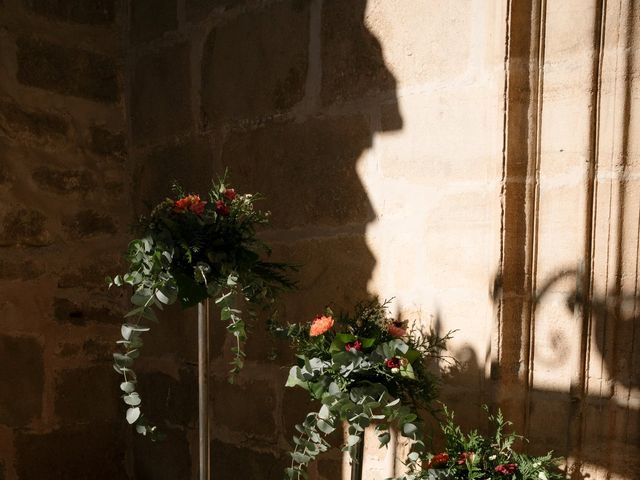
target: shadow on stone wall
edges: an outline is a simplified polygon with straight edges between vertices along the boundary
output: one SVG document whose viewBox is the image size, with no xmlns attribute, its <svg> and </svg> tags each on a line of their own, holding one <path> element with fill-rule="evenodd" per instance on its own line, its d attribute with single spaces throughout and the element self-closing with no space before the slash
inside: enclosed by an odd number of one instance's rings
<svg viewBox="0 0 640 480">
<path fill-rule="evenodd" d="M 564 306 L 567 315 L 559 318 L 588 323 L 583 337 L 570 338 L 559 328 L 535 333 L 532 341 L 535 349 L 536 336 L 544 336 L 545 354 L 549 358 L 543 363 L 534 363 L 533 385 L 518 385 L 526 391 L 520 408 L 527 412 L 525 425 L 516 425 L 531 441 L 527 449 L 536 455 L 552 449 L 559 455 L 573 458 L 568 470 L 573 480 L 592 477 L 588 472 L 594 469 L 632 479 L 638 470 L 637 446 L 640 441 L 640 410 L 636 407 L 640 383 L 640 339 L 637 334 L 640 328 L 640 297 L 635 294 L 627 294 L 620 291 L 619 284 L 605 294 L 591 295 L 584 288 L 589 285 L 584 272 L 574 269 L 562 270 L 546 279 L 533 297 L 522 300 L 533 304 L 533 311 L 547 300 L 560 307 Z M 535 382 L 535 368 L 552 370 L 574 363 L 580 370 L 571 381 L 568 391 L 541 389 Z M 472 351 L 462 369 L 448 376 L 447 383 L 464 382 L 481 375 L 484 369 Z M 502 280 L 498 275 L 494 281 L 493 300 L 498 304 L 502 295 Z M 493 381 L 490 388 L 495 389 L 500 382 L 499 374 Z"/>
</svg>

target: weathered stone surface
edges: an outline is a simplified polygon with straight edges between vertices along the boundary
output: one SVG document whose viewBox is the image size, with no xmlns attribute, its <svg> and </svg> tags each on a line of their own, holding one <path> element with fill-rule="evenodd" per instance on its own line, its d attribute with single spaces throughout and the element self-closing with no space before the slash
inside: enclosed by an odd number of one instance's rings
<svg viewBox="0 0 640 480">
<path fill-rule="evenodd" d="M 104 102 L 113 102 L 119 99 L 120 92 L 117 69 L 114 61 L 109 57 L 84 50 L 68 48 L 31 37 L 22 37 L 17 40 L 17 57 L 18 67 L 17 78 L 22 84 L 57 92 Z"/>
<path fill-rule="evenodd" d="M 53 240 L 46 228 L 46 218 L 44 214 L 37 210 L 22 208 L 18 208 L 5 214 L 0 232 L 0 246 L 18 245 L 37 246 L 45 246 L 51 244 Z"/>
<path fill-rule="evenodd" d="M 23 142 L 50 143 L 61 143 L 67 141 L 67 134 L 69 127 L 67 122 L 64 118 L 47 112 L 43 112 L 24 109 L 14 103 L 2 102 L 0 105 L 0 130 L 9 137 Z"/>
<path fill-rule="evenodd" d="M 117 229 L 116 225 L 112 217 L 97 212 L 93 210 L 82 210 L 73 216 L 65 219 L 64 224 L 66 229 L 72 237 L 81 238 L 90 237 L 103 234 L 112 235 L 116 233 Z"/>
<path fill-rule="evenodd" d="M 34 181 L 42 188 L 59 194 L 76 193 L 85 193 L 91 190 L 95 187 L 95 181 L 93 176 L 90 171 L 86 170 L 68 169 L 60 169 L 42 165 L 34 170 L 32 176 Z"/>
<path fill-rule="evenodd" d="M 146 438 L 139 436 L 134 437 L 133 451 L 135 479 L 140 480 L 168 480 L 191 479 L 192 464 L 188 441 L 185 431 L 164 428 L 163 431 L 168 437 L 162 442 L 151 442 Z"/>
<path fill-rule="evenodd" d="M 275 440 L 276 427 L 274 415 L 275 403 L 275 386 L 265 380 L 256 380 L 237 385 L 230 385 L 225 377 L 214 382 L 211 389 L 216 392 L 212 400 L 212 422 L 226 427 L 235 432 L 244 432 Z M 253 398 L 251 409 L 239 409 L 232 406 L 244 404 L 247 398 Z"/>
<path fill-rule="evenodd" d="M 273 258 L 284 259 L 292 264 L 304 266 L 296 277 L 299 288 L 282 296 L 279 312 L 282 320 L 292 322 L 305 322 L 313 318 L 329 304 L 337 311 L 349 309 L 359 301 L 365 300 L 368 296 L 367 286 L 376 262 L 369 249 L 364 235 L 353 235 L 303 240 L 289 244 L 273 244 Z"/>
<path fill-rule="evenodd" d="M 190 129 L 192 123 L 191 110 L 189 44 L 183 43 L 161 49 L 157 52 L 140 57 L 135 64 L 132 83 L 131 114 L 133 139 L 134 143 L 141 143 L 152 140 L 163 139 L 170 135 L 176 134 Z"/>
<path fill-rule="evenodd" d="M 332 480 L 341 478 L 342 474 L 342 461 L 337 459 L 333 459 L 319 458 L 317 463 L 318 471 L 321 479 L 326 480 Z"/>
<path fill-rule="evenodd" d="M 228 9 L 246 4 L 248 0 L 186 0 L 186 13 L 187 19 L 191 22 L 197 22 L 207 17 L 212 12 L 223 12 Z"/>
<path fill-rule="evenodd" d="M 0 423 L 14 427 L 22 427 L 41 415 L 44 376 L 43 353 L 43 348 L 35 338 L 29 337 L 12 337 L 5 335 L 0 335 Z"/>
<path fill-rule="evenodd" d="M 131 4 L 131 40 L 134 44 L 148 41 L 160 37 L 166 32 L 176 29 L 178 25 L 177 18 L 177 0 L 137 0 Z"/>
<path fill-rule="evenodd" d="M 112 251 L 101 251 L 82 265 L 70 265 L 68 269 L 60 273 L 58 279 L 58 287 L 62 289 L 73 288 L 82 288 L 88 290 L 99 290 L 103 291 L 105 287 L 105 278 L 108 276 L 114 276 L 115 272 L 122 271 L 126 268 L 124 259 L 120 252 Z"/>
<path fill-rule="evenodd" d="M 91 128 L 91 150 L 96 154 L 118 157 L 123 157 L 126 153 L 126 139 L 124 133 L 118 132 L 112 132 L 101 127 L 95 126 Z"/>
<path fill-rule="evenodd" d="M 252 118 L 289 109 L 303 98 L 308 59 L 309 13 L 308 2 L 287 0 L 283 2 L 277 2 L 260 10 L 240 16 L 221 25 L 211 32 L 204 48 L 202 64 L 202 111 L 204 124 L 214 126 L 221 121 L 240 118 Z"/>
<path fill-rule="evenodd" d="M 284 469 L 287 465 L 288 459 L 283 456 L 260 452 L 219 441 L 213 441 L 211 448 L 211 460 L 219 475 L 220 480 L 234 480 L 241 479 L 264 480 L 270 480 L 284 477 Z"/>
<path fill-rule="evenodd" d="M 19 430 L 16 436 L 15 445 L 17 456 L 15 466 L 19 480 L 35 480 L 45 478 L 84 480 L 108 480 L 129 478 L 124 469 L 125 445 L 122 429 L 116 424 L 93 423 L 83 427 L 66 427 L 44 434 Z"/>
<path fill-rule="evenodd" d="M 145 414 L 155 421 L 161 423 L 168 421 L 174 425 L 186 426 L 194 423 L 196 418 L 198 397 L 197 388 L 197 374 L 195 369 L 191 367 L 181 367 L 178 380 L 166 374 L 159 372 L 148 372 L 140 375 L 139 384 L 139 391 L 145 402 Z"/>
<path fill-rule="evenodd" d="M 18 260 L 16 261 L 0 259 L 0 279 L 32 279 L 39 276 L 43 273 L 42 266 L 30 260 L 26 260 L 22 261 Z"/>
<path fill-rule="evenodd" d="M 119 420 L 120 404 L 119 376 L 114 372 L 110 362 L 102 365 L 65 370 L 58 374 L 55 383 L 55 398 L 54 403 L 55 413 L 64 425 L 68 425 L 76 423 L 93 423 L 106 421 L 113 422 Z"/>
<path fill-rule="evenodd" d="M 23 4 L 30 10 L 40 15 L 63 21 L 83 24 L 98 25 L 108 24 L 113 22 L 115 13 L 115 0 L 93 0 L 89 2 L 84 0 L 23 0 Z"/>
<path fill-rule="evenodd" d="M 171 187 L 174 180 L 181 184 L 186 191 L 205 193 L 210 186 L 213 175 L 213 160 L 210 146 L 205 139 L 195 138 L 173 145 L 165 146 L 154 150 L 141 160 L 139 169 L 136 175 L 135 198 L 138 202 L 153 205 L 171 195 Z"/>
<path fill-rule="evenodd" d="M 236 183 L 240 191 L 259 192 L 267 198 L 261 206 L 272 211 L 272 226 L 278 228 L 311 225 L 317 227 L 350 224 L 364 224 L 374 218 L 367 194 L 355 168 L 360 156 L 371 144 L 371 135 L 366 118 L 357 115 L 331 118 L 313 118 L 302 123 L 288 123 L 271 125 L 255 130 L 231 134 L 223 146 L 222 164 L 230 167 L 233 174 L 231 180 Z M 297 208 L 290 208 L 293 200 Z"/>
<path fill-rule="evenodd" d="M 356 99 L 370 93 L 393 92 L 396 85 L 396 80 L 385 64 L 381 44 L 364 23 L 364 15 L 368 0 L 352 0 L 348 2 L 340 0 L 328 0 L 323 3 L 322 22 L 322 99 L 324 104 Z"/>
<path fill-rule="evenodd" d="M 123 313 L 112 308 L 96 306 L 92 303 L 77 303 L 66 298 L 59 298 L 57 297 L 53 299 L 53 316 L 56 321 L 60 323 L 67 323 L 79 326 L 85 325 L 89 322 L 112 323 L 121 323 Z"/>
</svg>

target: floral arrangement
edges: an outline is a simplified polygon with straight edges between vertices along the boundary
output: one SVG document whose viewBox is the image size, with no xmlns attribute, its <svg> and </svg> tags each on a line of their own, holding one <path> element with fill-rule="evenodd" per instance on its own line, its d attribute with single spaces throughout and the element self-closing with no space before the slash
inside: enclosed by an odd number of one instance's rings
<svg viewBox="0 0 640 480">
<path fill-rule="evenodd" d="M 425 468 L 417 478 L 426 480 L 447 479 L 516 480 L 558 480 L 566 478 L 557 467 L 558 459 L 554 458 L 551 452 L 543 456 L 533 457 L 513 451 L 513 445 L 516 440 L 524 438 L 505 430 L 511 423 L 505 420 L 500 410 L 496 415 L 488 415 L 489 421 L 494 430 L 491 438 L 484 437 L 475 430 L 465 434 L 454 421 L 454 414 L 445 407 L 444 412 L 446 417 L 441 426 L 446 442 L 446 451 L 433 455 L 428 455 L 424 464 Z"/>
<path fill-rule="evenodd" d="M 299 433 L 294 438 L 295 449 L 291 454 L 292 462 L 286 473 L 289 479 L 306 478 L 306 466 L 329 447 L 326 437 L 347 421 L 348 435 L 343 450 L 349 451 L 352 461 L 358 461 L 355 454 L 365 428 L 374 423 L 381 447 L 390 441 L 389 427 L 394 424 L 405 437 L 413 440 L 407 463 L 412 463 L 418 460 L 425 447 L 419 409 L 428 408 L 436 395 L 436 378 L 429 372 L 427 363 L 430 358 L 439 357 L 449 335 L 441 339 L 432 333 L 426 334 L 414 328 L 410 330 L 405 322 L 389 318 L 388 301 L 383 303 L 374 300 L 358 304 L 352 316 L 345 314 L 336 317 L 330 309 L 307 324 L 287 326 L 276 330 L 290 340 L 299 362 L 291 368 L 286 386 L 303 388 L 322 405 L 319 410 L 308 413 L 302 423 L 295 427 Z"/>
<path fill-rule="evenodd" d="M 269 305 L 279 290 L 293 286 L 287 277 L 288 265 L 262 260 L 271 251 L 256 237 L 256 227 L 268 222 L 269 213 L 254 209 L 254 203 L 260 196 L 248 194 L 240 195 L 226 183 L 226 176 L 213 183 L 205 199 L 196 194 L 186 194 L 179 186 L 174 185 L 177 200 L 167 198 L 153 209 L 149 217 L 140 219 L 141 236 L 130 243 L 126 256 L 129 266 L 128 273 L 107 279 L 109 286 L 129 286 L 133 288 L 131 300 L 133 307 L 125 316 L 127 321 L 121 326 L 120 352 L 114 354 L 114 369 L 124 377 L 120 386 L 124 403 L 128 406 L 126 417 L 129 424 L 134 424 L 137 432 L 155 439 L 156 429 L 141 412 L 142 396 L 136 391 L 137 381 L 133 366 L 143 344 L 141 335 L 150 330 L 149 322 L 157 322 L 156 310 L 162 310 L 164 306 L 178 302 L 184 307 L 190 307 L 208 298 L 213 298 L 221 313 L 221 320 L 228 322 L 227 330 L 236 338 L 230 381 L 242 369 L 244 356 L 242 345 L 246 337 L 247 328 L 240 309 L 241 305 Z M 257 314 L 252 307 L 247 312 L 251 317 Z"/>
</svg>

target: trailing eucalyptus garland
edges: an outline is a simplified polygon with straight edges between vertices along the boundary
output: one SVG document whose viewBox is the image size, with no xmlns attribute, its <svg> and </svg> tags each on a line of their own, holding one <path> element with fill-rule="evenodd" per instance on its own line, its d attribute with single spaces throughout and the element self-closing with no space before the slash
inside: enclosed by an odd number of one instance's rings
<svg viewBox="0 0 640 480">
<path fill-rule="evenodd" d="M 142 399 L 137 390 L 137 378 L 132 366 L 143 344 L 142 334 L 150 330 L 149 322 L 157 322 L 156 310 L 162 310 L 164 306 L 178 302 L 184 307 L 190 307 L 208 298 L 213 298 L 221 313 L 221 320 L 228 322 L 227 329 L 235 338 L 230 383 L 242 367 L 245 355 L 242 349 L 248 331 L 239 306 L 248 305 L 247 315 L 257 315 L 250 305 L 271 304 L 278 290 L 294 286 L 287 276 L 290 267 L 286 264 L 264 261 L 263 257 L 270 254 L 269 248 L 256 237 L 256 226 L 268 223 L 269 213 L 254 209 L 254 203 L 260 196 L 248 194 L 240 195 L 226 184 L 226 176 L 213 183 L 206 200 L 195 194 L 186 194 L 181 187 L 174 185 L 178 200 L 167 199 L 155 207 L 148 218 L 142 218 L 140 224 L 141 237 L 130 242 L 126 256 L 129 266 L 128 273 L 107 279 L 109 287 L 133 286 L 132 304 L 134 308 L 125 315 L 126 321 L 121 327 L 120 352 L 113 354 L 114 368 L 124 378 L 119 388 L 123 391 L 122 399 L 127 406 L 126 421 L 135 426 L 137 432 L 155 439 L 158 431 L 141 412 Z"/>
<path fill-rule="evenodd" d="M 308 413 L 302 423 L 296 426 L 297 434 L 294 438 L 295 450 L 291 452 L 292 462 L 285 475 L 289 479 L 306 478 L 307 465 L 330 446 L 325 437 L 340 427 L 344 421 L 348 423 L 348 435 L 343 450 L 349 451 L 352 461 L 365 428 L 374 423 L 381 447 L 390 441 L 390 426 L 395 425 L 403 435 L 413 441 L 407 462 L 414 469 L 425 448 L 422 426 L 418 411 L 422 408 L 429 408 L 436 395 L 436 378 L 428 371 L 427 362 L 430 358 L 439 357 L 450 334 L 442 338 L 433 333 L 425 334 L 416 329 L 408 329 L 405 322 L 394 320 L 388 314 L 388 301 L 381 303 L 375 300 L 357 304 L 353 316 L 343 315 L 335 318 L 330 309 L 307 324 L 275 328 L 276 332 L 289 338 L 299 360 L 297 365 L 291 367 L 286 387 L 302 387 L 322 405 L 319 410 Z"/>
</svg>

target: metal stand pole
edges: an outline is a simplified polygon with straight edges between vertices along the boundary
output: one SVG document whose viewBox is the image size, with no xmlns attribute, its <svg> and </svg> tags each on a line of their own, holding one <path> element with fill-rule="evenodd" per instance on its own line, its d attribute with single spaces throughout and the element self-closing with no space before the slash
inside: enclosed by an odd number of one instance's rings
<svg viewBox="0 0 640 480">
<path fill-rule="evenodd" d="M 209 301 L 208 299 L 198 304 L 198 375 L 199 399 L 199 480 L 210 480 L 210 434 L 209 411 L 209 311 Z"/>
<path fill-rule="evenodd" d="M 360 441 L 358 442 L 354 456 L 351 460 L 351 480 L 362 480 L 362 476 L 364 455 L 364 432 L 361 432 L 357 435 L 360 437 Z"/>
</svg>

